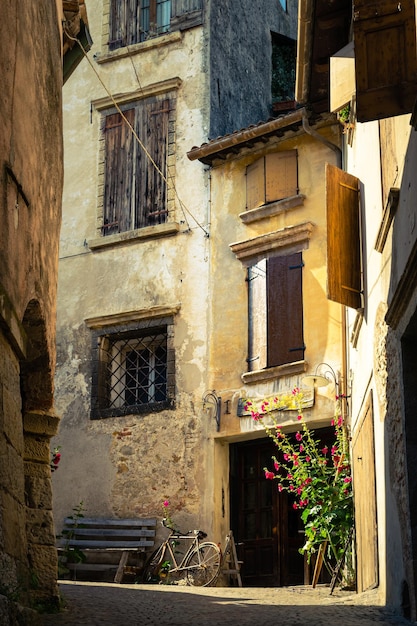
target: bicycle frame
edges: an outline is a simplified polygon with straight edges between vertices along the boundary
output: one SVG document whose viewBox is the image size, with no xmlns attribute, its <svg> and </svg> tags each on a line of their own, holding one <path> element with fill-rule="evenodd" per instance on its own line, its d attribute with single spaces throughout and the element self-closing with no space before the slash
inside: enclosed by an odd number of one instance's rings
<svg viewBox="0 0 417 626">
<path fill-rule="evenodd" d="M 200 544 L 200 540 L 199 536 L 201 531 L 195 530 L 193 535 L 176 534 L 174 530 L 170 535 L 162 544 L 164 552 L 163 555 L 163 561 L 167 560 L 167 552 L 172 561 L 170 568 L 170 573 L 185 571 L 195 568 L 195 566 L 191 567 L 187 567 L 185 564 L 191 553 L 197 552 L 199 562 L 201 562 L 199 548 Z M 176 557 L 172 543 L 177 540 L 180 541 L 187 541 L 192 542 L 181 559 L 179 563 Z"/>
</svg>

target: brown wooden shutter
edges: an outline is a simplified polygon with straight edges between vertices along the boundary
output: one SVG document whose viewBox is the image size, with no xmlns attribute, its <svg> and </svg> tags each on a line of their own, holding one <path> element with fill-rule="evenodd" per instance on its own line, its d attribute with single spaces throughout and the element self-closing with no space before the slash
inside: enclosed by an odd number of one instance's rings
<svg viewBox="0 0 417 626">
<path fill-rule="evenodd" d="M 352 446 L 352 458 L 355 513 L 356 536 L 357 574 L 357 591 L 361 593 L 378 585 L 378 557 L 377 534 L 376 486 L 375 477 L 375 455 L 372 397 L 371 395 L 362 421 L 355 431 Z"/>
<path fill-rule="evenodd" d="M 281 152 L 267 154 L 265 158 L 265 176 L 266 184 L 265 197 L 266 203 L 275 201 L 292 196 L 297 194 L 298 190 L 297 171 L 297 150 L 290 150 Z"/>
<path fill-rule="evenodd" d="M 137 130 L 139 136 L 143 142 L 152 160 L 148 156 L 141 147 L 138 146 L 136 164 L 137 169 L 136 180 L 136 228 L 165 222 L 167 218 L 167 185 L 163 177 L 167 178 L 168 128 L 170 104 L 169 99 L 151 98 L 143 102 L 140 107 Z M 153 164 L 152 159 L 158 168 Z"/>
<path fill-rule="evenodd" d="M 111 0 L 110 4 L 109 27 L 109 49 L 112 50 L 128 45 L 140 42 L 140 22 L 139 18 L 140 14 L 140 0 Z"/>
<path fill-rule="evenodd" d="M 265 161 L 264 157 L 262 157 L 253 163 L 247 166 L 246 175 L 247 201 L 247 209 L 252 209 L 260 206 L 265 203 Z"/>
<path fill-rule="evenodd" d="M 304 356 L 303 324 L 302 289 L 302 253 L 296 253 L 282 257 L 272 257 L 267 260 L 267 305 L 268 363 L 269 367 L 302 360 Z"/>
<path fill-rule="evenodd" d="M 417 88 L 417 65 L 415 11 L 414 0 L 373 0 L 354 0 L 354 20 L 353 24 L 355 49 L 357 120 L 362 122 L 384 118 L 411 112 L 416 98 Z"/>
<path fill-rule="evenodd" d="M 103 215 L 104 219 L 103 230 L 103 235 L 129 230 L 131 226 L 133 177 L 133 136 L 131 130 L 119 113 L 106 116 L 105 122 L 105 178 Z M 135 109 L 128 109 L 124 114 L 129 123 L 133 126 L 135 117 Z"/>
<path fill-rule="evenodd" d="M 327 280 L 328 298 L 355 309 L 361 308 L 361 278 L 359 188 L 359 180 L 354 176 L 330 164 L 326 164 L 326 195 L 327 217 Z"/>
</svg>

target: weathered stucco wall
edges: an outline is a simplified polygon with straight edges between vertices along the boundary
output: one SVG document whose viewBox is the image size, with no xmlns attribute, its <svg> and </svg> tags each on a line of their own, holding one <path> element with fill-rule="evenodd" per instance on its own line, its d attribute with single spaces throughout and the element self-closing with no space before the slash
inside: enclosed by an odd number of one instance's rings
<svg viewBox="0 0 417 626">
<path fill-rule="evenodd" d="M 0 105 L 1 203 L 2 226 L 0 234 L 0 340 L 1 344 L 0 391 L 0 593 L 16 593 L 20 602 L 28 601 L 28 593 L 35 594 L 38 600 L 57 600 L 55 539 L 52 515 L 52 500 L 49 461 L 49 439 L 56 432 L 58 420 L 53 409 L 53 376 L 55 361 L 55 328 L 57 265 L 63 171 L 62 154 L 62 119 L 61 104 L 62 72 L 60 20 L 55 3 L 45 2 L 3 5 L 0 27 L 0 71 L 3 91 Z"/>
<path fill-rule="evenodd" d="M 91 102 L 103 97 L 106 93 L 89 65 L 82 66 L 64 87 L 65 108 L 66 162 L 58 305 L 57 405 L 63 417 L 56 444 L 61 445 L 62 459 L 59 471 L 53 475 L 56 525 L 82 500 L 88 514 L 128 517 L 143 515 L 162 515 L 162 501 L 167 498 L 171 501 L 177 524 L 186 528 L 202 524 L 210 531 L 210 523 L 200 505 L 208 488 L 204 471 L 206 451 L 205 444 L 209 427 L 202 405 L 202 395 L 205 390 L 207 361 L 208 243 L 206 232 L 208 222 L 207 185 L 202 172 L 197 172 L 186 156 L 189 146 L 203 142 L 207 132 L 206 41 L 201 27 L 170 35 L 163 39 L 146 42 L 135 55 L 107 63 L 96 63 L 93 56 L 103 54 L 106 28 L 105 3 L 93 1 L 88 5 L 90 26 L 94 43 L 90 58 L 111 93 L 125 94 L 177 77 L 182 82 L 176 92 L 175 149 L 175 187 L 184 207 L 177 200 L 172 220 L 179 224 L 179 232 L 172 236 L 118 245 L 92 252 L 87 243 L 100 237 L 97 225 L 100 113 L 93 107 L 90 114 Z M 157 306 L 179 308 L 174 316 L 175 380 L 176 390 L 175 409 L 154 413 L 101 420 L 90 420 L 91 368 L 91 331 L 85 321 L 96 316 L 151 309 Z"/>
</svg>

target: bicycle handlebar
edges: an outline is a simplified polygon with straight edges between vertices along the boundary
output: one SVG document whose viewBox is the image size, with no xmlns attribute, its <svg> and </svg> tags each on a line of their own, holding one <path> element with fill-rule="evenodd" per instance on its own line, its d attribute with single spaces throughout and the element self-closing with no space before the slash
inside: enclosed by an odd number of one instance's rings
<svg viewBox="0 0 417 626">
<path fill-rule="evenodd" d="M 201 530 L 189 530 L 188 532 L 184 533 L 174 528 L 167 523 L 168 522 L 167 518 L 162 518 L 161 523 L 164 527 L 169 529 L 170 530 L 176 535 L 181 535 L 186 536 L 192 533 L 194 533 L 200 540 L 203 539 L 207 537 L 207 533 Z"/>
</svg>

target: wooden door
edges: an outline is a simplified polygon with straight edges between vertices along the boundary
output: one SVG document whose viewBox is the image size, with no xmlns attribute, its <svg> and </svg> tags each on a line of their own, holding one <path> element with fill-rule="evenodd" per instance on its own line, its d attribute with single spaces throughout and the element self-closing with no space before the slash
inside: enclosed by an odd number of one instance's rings
<svg viewBox="0 0 417 626">
<path fill-rule="evenodd" d="M 355 510 L 356 540 L 357 568 L 357 589 L 359 593 L 378 586 L 378 562 L 376 501 L 374 436 L 372 402 L 372 395 L 370 395 L 362 420 L 355 432 L 352 447 L 352 461 Z"/>
<path fill-rule="evenodd" d="M 238 550 L 239 560 L 243 561 L 241 573 L 243 585 L 265 587 L 304 584 L 304 559 L 298 549 L 302 547 L 304 537 L 299 513 L 294 510 L 286 494 L 277 492 L 277 480 L 266 480 L 263 468 L 272 466 L 271 458 L 277 451 L 270 438 L 231 445 L 231 524 Z"/>
</svg>

